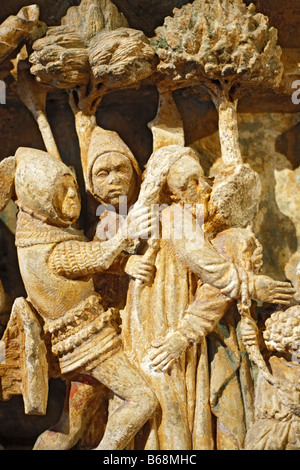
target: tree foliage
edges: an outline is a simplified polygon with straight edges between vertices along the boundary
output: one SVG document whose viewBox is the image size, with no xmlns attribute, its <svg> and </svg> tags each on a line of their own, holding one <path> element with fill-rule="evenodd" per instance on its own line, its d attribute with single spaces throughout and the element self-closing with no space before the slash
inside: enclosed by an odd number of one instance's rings
<svg viewBox="0 0 300 470">
<path fill-rule="evenodd" d="M 60 26 L 49 28 L 47 35 L 34 43 L 33 47 L 34 52 L 30 55 L 31 71 L 40 82 L 56 87 L 68 89 L 88 84 L 91 82 L 95 85 L 101 84 L 107 87 L 120 87 L 129 86 L 145 78 L 152 73 L 156 64 L 155 52 L 149 44 L 149 41 L 143 33 L 129 28 L 125 17 L 120 13 L 110 0 L 83 0 L 79 7 L 70 7 Z"/>
<path fill-rule="evenodd" d="M 179 10 L 174 10 L 174 16 L 166 18 L 163 26 L 156 29 L 155 36 L 151 42 L 160 59 L 159 69 L 162 79 L 172 81 L 175 87 L 180 87 L 188 82 L 193 83 L 213 81 L 221 83 L 224 88 L 239 84 L 239 88 L 254 86 L 276 87 L 280 81 L 282 73 L 282 66 L 280 61 L 281 49 L 277 44 L 277 30 L 269 25 L 268 17 L 256 12 L 253 4 L 246 6 L 242 0 L 196 0 L 191 4 L 187 4 Z"/>
</svg>

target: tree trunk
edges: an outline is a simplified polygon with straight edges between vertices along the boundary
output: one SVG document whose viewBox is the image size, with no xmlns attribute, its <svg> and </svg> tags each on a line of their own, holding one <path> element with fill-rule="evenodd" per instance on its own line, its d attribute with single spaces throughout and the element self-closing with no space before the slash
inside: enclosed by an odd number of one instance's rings
<svg viewBox="0 0 300 470">
<path fill-rule="evenodd" d="M 237 111 L 238 100 L 236 99 L 233 101 L 228 98 L 225 92 L 218 91 L 217 93 L 210 93 L 213 101 L 217 109 L 219 117 L 219 133 L 222 158 L 226 165 L 239 164 L 243 163 L 239 142 L 238 120 Z"/>
<path fill-rule="evenodd" d="M 96 126 L 96 120 L 95 116 L 85 115 L 82 111 L 78 111 L 75 115 L 75 125 L 80 147 L 81 155 L 81 161 L 84 174 L 86 177 L 87 163 L 87 158 L 90 141 L 92 133 Z"/>
<path fill-rule="evenodd" d="M 76 104 L 74 95 L 72 92 L 69 96 L 69 104 L 73 112 L 75 119 L 75 126 L 80 148 L 82 166 L 84 177 L 86 177 L 87 163 L 87 156 L 90 143 L 91 136 L 93 131 L 97 125 L 96 122 L 96 116 L 93 114 L 88 114 L 79 109 L 79 106 Z"/>
</svg>

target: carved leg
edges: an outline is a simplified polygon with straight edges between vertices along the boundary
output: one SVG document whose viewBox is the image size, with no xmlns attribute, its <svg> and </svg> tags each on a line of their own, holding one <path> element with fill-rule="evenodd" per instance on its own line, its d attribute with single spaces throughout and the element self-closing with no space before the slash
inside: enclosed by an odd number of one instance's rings
<svg viewBox="0 0 300 470">
<path fill-rule="evenodd" d="M 132 365 L 124 353 L 121 351 L 105 361 L 91 371 L 92 376 L 99 380 L 103 384 L 117 395 L 124 399 L 124 401 L 109 418 L 103 438 L 96 450 L 122 450 L 131 440 L 147 421 L 154 413 L 158 405 L 157 399 L 140 374 Z"/>
<path fill-rule="evenodd" d="M 107 391 L 99 382 L 94 380 L 90 377 L 82 376 L 70 383 L 66 394 L 66 398 L 63 411 L 59 422 L 54 426 L 47 430 L 39 436 L 34 446 L 33 450 L 68 450 L 75 446 L 83 436 L 89 421 L 92 421 L 92 415 L 97 413 L 99 406 L 104 399 L 104 395 Z M 103 430 L 99 430 L 100 437 L 97 442 L 99 442 L 103 434 Z"/>
</svg>

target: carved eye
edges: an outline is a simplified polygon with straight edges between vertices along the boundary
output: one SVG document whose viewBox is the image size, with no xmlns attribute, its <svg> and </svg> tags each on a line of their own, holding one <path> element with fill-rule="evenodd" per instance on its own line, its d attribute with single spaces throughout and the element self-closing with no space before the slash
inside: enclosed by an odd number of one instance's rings
<svg viewBox="0 0 300 470">
<path fill-rule="evenodd" d="M 196 177 L 191 177 L 188 182 L 186 186 L 189 187 L 198 186 L 199 182 L 198 178 Z"/>
<path fill-rule="evenodd" d="M 120 165 L 116 167 L 116 171 L 119 173 L 124 173 L 128 170 L 127 169 L 124 165 Z"/>
<path fill-rule="evenodd" d="M 102 178 L 106 177 L 108 175 L 108 171 L 104 170 L 102 170 L 98 172 L 96 176 Z"/>
</svg>

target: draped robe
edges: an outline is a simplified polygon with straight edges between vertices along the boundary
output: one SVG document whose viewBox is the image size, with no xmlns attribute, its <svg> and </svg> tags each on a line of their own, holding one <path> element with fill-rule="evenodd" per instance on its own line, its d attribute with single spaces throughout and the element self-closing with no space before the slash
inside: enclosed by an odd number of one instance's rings
<svg viewBox="0 0 300 470">
<path fill-rule="evenodd" d="M 143 371 L 146 379 L 152 387 L 160 403 L 160 408 L 153 419 L 141 445 L 148 450 L 188 450 L 194 448 L 210 449 L 214 447 L 210 402 L 209 367 L 205 340 L 198 346 L 197 336 L 208 334 L 205 318 L 210 317 L 211 323 L 209 330 L 214 328 L 233 302 L 239 295 L 239 278 L 237 268 L 219 255 L 203 235 L 202 240 L 196 248 L 190 245 L 190 232 L 183 231 L 178 238 L 175 214 L 183 209 L 178 206 L 172 206 L 163 212 L 162 229 L 168 228 L 169 238 L 159 240 L 159 246 L 155 260 L 155 276 L 152 285 L 141 285 L 134 280 L 130 281 L 126 307 L 122 313 L 122 333 L 124 350 L 135 365 Z M 165 337 L 168 332 L 178 330 L 187 335 L 193 342 L 184 354 L 177 360 L 168 373 L 156 372 L 150 367 L 147 355 L 153 341 Z M 190 215 L 189 223 L 193 230 L 202 231 Z M 193 311 L 189 310 L 189 305 L 195 305 Z M 226 294 L 221 292 L 225 288 Z"/>
</svg>

